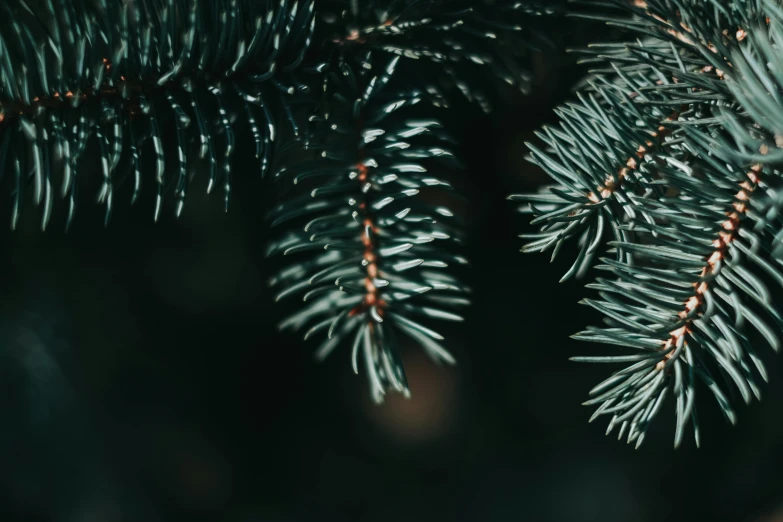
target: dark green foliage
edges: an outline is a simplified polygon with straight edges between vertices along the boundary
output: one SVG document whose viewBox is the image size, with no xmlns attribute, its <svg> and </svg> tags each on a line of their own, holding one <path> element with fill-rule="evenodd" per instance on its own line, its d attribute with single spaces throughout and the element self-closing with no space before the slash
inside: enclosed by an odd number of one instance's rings
<svg viewBox="0 0 783 522">
<path fill-rule="evenodd" d="M 32 185 L 34 202 L 43 206 L 42 227 L 49 222 L 57 191 L 68 200 L 67 225 L 71 223 L 84 168 L 94 156 L 102 177 L 97 200 L 105 204 L 107 222 L 123 183 L 132 179 L 131 202 L 137 199 L 146 171 L 156 187 L 156 220 L 166 193 L 173 189 L 178 216 L 197 165 L 205 160 L 209 171 L 208 191 L 221 183 L 227 205 L 238 133 L 252 135 L 261 174 L 267 170 L 276 151 L 282 151 L 276 178 L 280 199 L 271 211 L 273 225 L 289 221 L 290 235 L 270 247 L 270 253 L 297 254 L 275 280 L 283 295 L 302 289 L 308 304 L 283 325 L 326 331 L 328 339 L 318 354 L 323 356 L 343 339 L 354 345 L 354 368 L 361 345 L 376 400 L 389 387 L 408 393 L 394 338 L 396 330 L 412 338 L 437 360 L 454 361 L 439 343 L 441 336 L 419 322 L 421 317 L 461 320 L 451 309 L 467 304 L 465 289 L 456 279 L 455 267 L 467 263 L 459 254 L 460 222 L 441 202 L 457 197 L 440 175 L 458 166 L 434 107 L 446 107 L 456 90 L 488 111 L 490 92 L 503 82 L 525 91 L 530 50 L 547 40 L 533 29 L 537 15 L 550 11 L 549 3 L 471 0 L 399 0 L 366 2 L 329 0 L 122 0 L 13 0 L 0 8 L 0 173 L 11 173 L 13 192 L 12 226 L 16 226 L 28 185 Z"/>
<path fill-rule="evenodd" d="M 42 226 L 48 223 L 59 178 L 60 195 L 69 199 L 68 224 L 72 220 L 79 184 L 79 173 L 87 159 L 83 156 L 93 138 L 97 141 L 103 178 L 98 200 L 105 204 L 107 220 L 113 207 L 114 193 L 125 178 L 133 176 L 133 201 L 139 193 L 143 172 L 149 170 L 157 191 L 156 219 L 165 193 L 172 184 L 180 214 L 196 158 L 208 161 L 210 168 L 209 190 L 216 183 L 222 183 L 228 203 L 236 121 L 246 122 L 254 138 L 262 172 L 267 166 L 276 126 L 273 115 L 301 85 L 292 74 L 303 60 L 314 27 L 313 1 L 212 1 L 178 0 L 104 1 L 48 0 L 38 3 L 14 0 L 0 4 L 0 151 L 0 172 L 9 171 L 16 179 L 12 223 L 17 221 L 28 179 L 32 178 L 34 202 L 43 205 Z M 176 143 L 176 159 L 167 166 L 164 151 L 169 140 L 162 137 L 172 127 L 172 143 Z M 147 153 L 154 155 L 150 169 L 143 162 Z"/>
<path fill-rule="evenodd" d="M 536 29 L 537 18 L 544 14 L 550 14 L 559 7 L 559 1 L 465 0 L 374 0 L 363 2 L 352 0 L 324 0 L 318 7 L 320 42 L 338 42 L 337 48 L 375 50 L 406 58 L 406 75 L 439 106 L 447 106 L 455 89 L 488 112 L 491 104 L 488 92 L 496 89 L 499 80 L 523 91 L 529 88 L 530 74 L 526 67 L 532 49 L 552 46 L 546 36 Z"/>
<path fill-rule="evenodd" d="M 14 0 L 0 4 L 0 171 L 13 186 L 12 226 L 16 225 L 29 187 L 35 204 L 42 206 L 42 228 L 50 221 L 57 194 L 68 200 L 67 224 L 71 224 L 84 168 L 94 153 L 101 175 L 98 197 L 109 217 L 123 183 L 132 179 L 131 202 L 139 196 L 144 171 L 156 187 L 156 220 L 166 191 L 173 191 L 179 215 L 196 166 L 204 160 L 209 170 L 208 192 L 221 183 L 227 204 L 238 132 L 251 135 L 260 174 L 277 160 L 274 179 L 279 198 L 269 213 L 271 225 L 289 227 L 268 250 L 291 262 L 271 280 L 281 296 L 298 295 L 306 303 L 281 326 L 325 337 L 316 356 L 321 359 L 340 345 L 351 346 L 354 371 L 362 358 L 376 402 L 390 389 L 409 394 L 398 343 L 399 333 L 417 343 L 436 361 L 454 363 L 429 319 L 459 320 L 469 292 L 459 281 L 461 221 L 447 206 L 459 198 L 446 179 L 460 167 L 438 113 L 459 92 L 487 112 L 492 91 L 504 83 L 524 91 L 529 87 L 529 53 L 548 41 L 535 27 L 538 16 L 558 9 L 557 4 L 500 0 L 212 0 Z M 779 350 L 783 320 L 776 298 L 783 284 L 783 202 L 780 165 L 783 155 L 783 60 L 780 55 L 783 9 L 778 0 L 613 0 L 602 5 L 587 1 L 580 16 L 607 20 L 633 37 L 623 44 L 596 44 L 581 54 L 594 68 L 574 102 L 558 109 L 559 124 L 541 130 L 531 156 L 557 183 L 537 194 L 514 196 L 541 229 L 522 250 L 558 253 L 572 240 L 577 243 L 576 259 L 562 280 L 585 277 L 592 267 L 599 271 L 584 302 L 604 315 L 604 326 L 588 328 L 574 338 L 627 348 L 626 354 L 576 357 L 582 361 L 627 364 L 589 392 L 596 416 L 610 415 L 609 428 L 639 445 L 668 395 L 676 405 L 675 445 L 679 445 L 689 423 L 699 444 L 696 390 L 708 389 L 729 421 L 735 422 L 734 402 L 759 397 L 766 376 L 759 344 Z"/>
<path fill-rule="evenodd" d="M 281 271 L 272 283 L 281 290 L 278 299 L 291 294 L 304 295 L 305 307 L 284 321 L 280 327 L 306 331 L 305 338 L 315 334 L 325 338 L 315 356 L 321 360 L 340 344 L 352 345 L 352 366 L 357 373 L 360 357 L 369 377 L 372 396 L 378 402 L 388 388 L 409 394 L 395 338 L 399 332 L 412 338 L 436 361 L 455 362 L 451 355 L 438 343 L 444 338 L 426 325 L 430 319 L 463 320 L 451 310 L 467 303 L 464 286 L 448 272 L 467 261 L 453 250 L 459 242 L 458 220 L 449 209 L 432 201 L 451 186 L 436 173 L 454 162 L 449 143 L 436 119 L 422 119 L 416 106 L 421 100 L 421 94 L 411 90 L 400 92 L 386 85 L 395 73 L 398 57 L 368 55 L 360 64 L 342 62 L 327 79 L 327 95 L 317 113 L 313 116 L 304 149 L 319 152 L 309 160 L 302 149 L 290 152 L 294 158 L 276 174 L 280 181 L 305 189 L 279 203 L 272 211 L 273 224 L 304 223 L 271 247 L 270 252 L 291 255 L 293 264 Z"/>
<path fill-rule="evenodd" d="M 783 8 L 777 2 L 767 1 L 762 3 L 764 10 L 770 15 L 769 23 L 757 21 L 749 32 L 744 45 L 732 51 L 731 59 L 737 73 L 727 78 L 727 86 L 740 105 L 741 111 L 721 110 L 722 123 L 731 136 L 732 145 L 718 150 L 724 154 L 739 161 L 754 161 L 772 167 L 778 167 L 783 159 L 783 97 L 783 60 L 779 49 L 783 41 Z M 775 235 L 771 254 L 779 261 L 783 260 L 783 226 L 781 222 L 781 209 L 783 205 L 783 195 L 778 184 L 772 183 L 758 205 L 757 214 L 758 227 L 769 227 Z M 715 139 L 710 137 L 701 140 L 704 145 L 711 147 L 715 145 Z"/>
<path fill-rule="evenodd" d="M 270 254 L 289 254 L 292 264 L 271 281 L 283 297 L 293 294 L 304 297 L 305 306 L 282 323 L 281 327 L 305 331 L 305 339 L 316 333 L 326 337 L 316 355 L 320 360 L 341 344 L 352 347 L 353 370 L 358 371 L 360 356 L 365 363 L 373 398 L 379 402 L 388 388 L 409 395 L 395 337 L 399 332 L 412 339 L 437 361 L 453 362 L 453 358 L 439 342 L 444 338 L 429 326 L 429 319 L 462 320 L 454 309 L 468 304 L 465 287 L 455 277 L 455 268 L 468 263 L 455 249 L 463 229 L 457 216 L 440 204 L 442 191 L 451 189 L 441 173 L 458 165 L 451 152 L 451 143 L 432 108 L 445 108 L 454 88 L 486 109 L 489 103 L 483 87 L 503 80 L 521 89 L 527 84 L 521 65 L 534 37 L 529 21 L 536 11 L 526 3 L 501 2 L 491 7 L 480 1 L 464 2 L 377 1 L 366 3 L 324 1 L 316 14 L 323 24 L 316 29 L 319 57 L 323 59 L 312 93 L 324 93 L 312 101 L 314 108 L 298 143 L 280 158 L 281 170 L 275 175 L 281 187 L 280 198 L 270 217 L 273 224 L 285 223 L 294 229 L 270 248 Z M 478 70 L 485 78 L 485 82 L 472 81 Z M 506 54 L 505 49 L 511 45 L 518 52 Z"/>
<path fill-rule="evenodd" d="M 539 134 L 546 147 L 531 146 L 532 158 L 559 184 L 540 195 L 516 196 L 543 228 L 523 250 L 553 250 L 554 256 L 571 237 L 581 244 L 576 261 L 566 276 L 585 275 L 599 253 L 613 254 L 596 267 L 602 273 L 589 287 L 599 295 L 583 301 L 605 315 L 605 327 L 589 328 L 574 338 L 630 348 L 629 354 L 574 358 L 590 362 L 631 363 L 594 388 L 587 404 L 599 406 L 593 417 L 610 415 L 609 427 L 639 445 L 667 395 L 674 398 L 676 414 L 675 446 L 680 444 L 687 423 L 693 424 L 697 445 L 699 436 L 695 404 L 696 380 L 702 381 L 731 423 L 736 421 L 731 399 L 738 394 L 746 402 L 760 395 L 759 382 L 767 377 L 757 349 L 761 340 L 778 351 L 782 322 L 776 297 L 783 286 L 783 269 L 772 252 L 781 224 L 774 203 L 780 182 L 772 135 L 760 148 L 757 125 L 769 130 L 771 100 L 778 100 L 782 91 L 759 62 L 746 61 L 759 52 L 774 54 L 766 28 L 772 33 L 783 20 L 777 2 L 712 0 L 611 2 L 621 9 L 614 23 L 626 28 L 638 39 L 624 44 L 596 45 L 585 52 L 597 68 L 580 95 L 580 101 L 560 109 L 561 124 Z"/>
</svg>

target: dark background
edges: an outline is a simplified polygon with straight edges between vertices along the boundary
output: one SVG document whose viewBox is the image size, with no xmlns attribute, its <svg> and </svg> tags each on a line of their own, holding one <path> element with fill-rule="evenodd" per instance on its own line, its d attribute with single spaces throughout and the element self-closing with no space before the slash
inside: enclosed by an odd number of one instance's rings
<svg viewBox="0 0 783 522">
<path fill-rule="evenodd" d="M 592 411 L 580 405 L 590 388 L 608 374 L 609 368 L 570 363 L 568 356 L 601 350 L 567 337 L 599 318 L 579 304 L 585 281 L 560 284 L 570 253 L 550 265 L 547 255 L 521 255 L 518 234 L 531 229 L 505 196 L 535 188 L 545 177 L 524 160 L 524 142 L 540 124 L 553 120 L 552 107 L 568 99 L 571 87 L 585 71 L 560 52 L 534 55 L 535 86 L 530 97 L 505 94 L 492 117 L 460 105 L 452 124 L 469 171 L 461 182 L 467 195 L 469 282 L 475 293 L 465 324 L 443 329 L 458 367 L 435 367 L 412 345 L 403 351 L 413 399 L 390 396 L 380 408 L 370 404 L 364 374 L 353 376 L 345 347 L 319 366 L 311 358 L 315 345 L 275 329 L 286 308 L 274 306 L 266 281 L 271 273 L 264 249 L 269 234 L 262 216 L 271 196 L 268 185 L 251 174 L 239 175 L 229 213 L 222 212 L 222 195 L 205 196 L 203 175 L 192 187 L 181 219 L 175 220 L 171 203 L 153 225 L 150 194 L 136 209 L 120 202 L 108 228 L 103 229 L 103 211 L 85 198 L 70 232 L 64 235 L 62 208 L 45 234 L 38 230 L 38 215 L 31 207 L 14 234 L 3 224 L 0 251 L 0 499 L 1 521 L 105 522 L 210 521 L 218 522 L 441 521 L 768 521 L 783 520 L 783 361 L 767 354 L 770 382 L 762 402 L 740 410 L 738 427 L 726 426 L 708 393 L 701 389 L 702 448 L 696 451 L 691 440 L 673 451 L 673 409 L 664 407 L 640 451 L 603 435 L 606 422 L 586 423 Z M 605 31 L 577 28 L 593 39 L 605 37 Z M 238 163 L 237 172 L 252 172 L 252 166 Z"/>
</svg>

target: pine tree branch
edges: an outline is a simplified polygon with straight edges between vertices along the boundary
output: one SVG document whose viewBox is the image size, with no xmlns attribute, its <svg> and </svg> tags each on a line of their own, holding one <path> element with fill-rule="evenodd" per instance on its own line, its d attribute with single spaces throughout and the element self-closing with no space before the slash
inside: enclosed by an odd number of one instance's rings
<svg viewBox="0 0 783 522">
<path fill-rule="evenodd" d="M 489 92 L 495 89 L 499 80 L 525 92 L 529 90 L 531 77 L 525 66 L 531 50 L 554 47 L 552 43 L 541 31 L 536 30 L 536 18 L 561 11 L 560 1 L 549 2 L 504 0 L 489 2 L 482 0 L 404 0 L 400 1 L 374 0 L 364 3 L 355 15 L 350 14 L 346 0 L 327 0 L 319 12 L 324 23 L 320 29 L 321 39 L 341 46 L 386 52 L 406 59 L 410 77 L 416 79 L 416 87 L 426 91 L 429 97 L 440 106 L 449 106 L 450 92 L 457 91 L 486 111 L 491 109 Z"/>
<path fill-rule="evenodd" d="M 269 253 L 297 256 L 271 283 L 280 289 L 278 300 L 292 294 L 304 294 L 305 307 L 282 322 L 280 327 L 306 331 L 305 339 L 318 332 L 326 331 L 326 336 L 315 356 L 322 360 L 342 342 L 351 342 L 353 370 L 358 373 L 360 356 L 370 381 L 372 397 L 379 403 L 388 389 L 410 395 L 394 331 L 402 332 L 419 344 L 434 360 L 454 363 L 453 357 L 439 343 L 444 337 L 420 322 L 419 317 L 458 321 L 463 319 L 449 309 L 466 304 L 465 287 L 446 271 L 450 266 L 463 264 L 467 261 L 448 246 L 459 242 L 459 231 L 452 223 L 452 211 L 428 201 L 427 191 L 450 189 L 450 185 L 429 171 L 452 157 L 437 120 L 413 118 L 408 109 L 421 101 L 420 93 L 387 86 L 395 73 L 399 58 L 376 58 L 369 52 L 365 61 L 355 64 L 341 59 L 327 85 L 327 96 L 312 120 L 301 150 L 295 150 L 276 178 L 297 186 L 297 195 L 283 198 L 270 215 L 274 225 L 308 219 L 271 247 Z M 322 160 L 301 160 L 311 150 L 321 151 Z"/>
<path fill-rule="evenodd" d="M 313 31 L 313 2 L 257 2 L 136 1 L 75 3 L 71 0 L 45 0 L 45 8 L 35 12 L 25 0 L 15 0 L 0 7 L 6 16 L 0 35 L 0 136 L 14 143 L 0 157 L 0 171 L 10 163 L 16 174 L 12 227 L 18 221 L 28 170 L 33 170 L 34 202 L 44 206 L 42 228 L 48 223 L 54 201 L 54 185 L 60 175 L 62 197 L 69 197 L 68 226 L 75 210 L 78 174 L 90 141 L 97 138 L 103 182 L 97 198 L 106 205 L 106 220 L 110 215 L 122 163 L 128 163 L 134 178 L 133 202 L 139 194 L 145 144 L 151 142 L 154 150 L 157 220 L 167 182 L 164 150 L 170 141 L 164 136 L 169 121 L 173 121 L 178 159 L 175 192 L 179 216 L 190 180 L 191 143 L 199 142 L 199 157 L 210 162 L 210 191 L 221 171 L 228 204 L 237 107 L 243 108 L 265 170 L 276 125 L 273 115 L 298 84 L 292 74 L 302 61 Z M 216 136 L 222 134 L 223 145 L 218 147 Z"/>
<path fill-rule="evenodd" d="M 292 256 L 291 264 L 271 281 L 280 291 L 278 298 L 302 292 L 307 305 L 282 323 L 282 327 L 306 331 L 305 338 L 324 330 L 328 335 L 316 354 L 320 360 L 345 340 L 353 345 L 353 370 L 358 371 L 360 353 L 364 359 L 373 398 L 379 402 L 389 388 L 409 395 L 394 332 L 402 332 L 415 341 L 436 361 L 455 362 L 440 342 L 443 337 L 416 317 L 460 321 L 453 309 L 468 304 L 465 287 L 455 277 L 453 269 L 468 262 L 451 247 L 460 243 L 461 225 L 449 210 L 430 200 L 451 187 L 428 171 L 453 163 L 449 140 L 437 118 L 414 117 L 413 104 L 418 114 L 428 114 L 429 106 L 448 107 L 452 91 L 458 91 L 488 111 L 489 99 L 485 87 L 503 81 L 524 89 L 527 76 L 522 63 L 536 38 L 530 19 L 538 13 L 531 2 L 499 2 L 486 6 L 483 0 L 433 1 L 406 0 L 393 2 L 374 0 L 362 4 L 342 0 L 320 3 L 316 36 L 321 85 L 311 91 L 324 93 L 300 143 L 285 159 L 276 177 L 285 184 L 271 217 L 273 226 L 291 221 L 293 231 L 270 248 L 270 254 L 281 253 Z M 311 157 L 313 151 L 321 151 L 322 159 Z"/>
<path fill-rule="evenodd" d="M 751 106 L 771 84 L 738 93 L 733 84 L 740 43 L 764 38 L 762 27 L 775 24 L 774 12 L 762 10 L 763 1 L 739 10 L 730 9 L 728 0 L 633 1 L 613 3 L 634 17 L 611 20 L 640 37 L 635 43 L 598 45 L 585 52 L 588 61 L 599 65 L 579 104 L 560 111 L 562 123 L 558 131 L 544 131 L 548 152 L 532 147 L 533 159 L 562 185 L 547 195 L 519 196 L 545 228 L 525 250 L 560 249 L 564 240 L 578 236 L 582 245 L 577 261 L 566 276 L 586 274 L 608 228 L 615 239 L 608 243 L 615 258 L 604 258 L 598 268 L 612 277 L 599 277 L 587 287 L 598 291 L 599 298 L 583 301 L 605 315 L 606 328 L 589 328 L 573 337 L 582 340 L 617 345 L 636 351 L 635 355 L 581 356 L 573 359 L 588 362 L 633 363 L 592 389 L 587 405 L 599 405 L 593 417 L 610 415 L 609 432 L 619 425 L 619 435 L 640 446 L 652 420 L 670 391 L 676 402 L 675 446 L 680 444 L 688 421 L 693 424 L 697 445 L 700 437 L 695 404 L 695 380 L 704 381 L 729 421 L 737 418 L 724 387 L 738 391 L 745 402 L 761 395 L 756 377 L 766 378 L 766 371 L 753 346 L 758 335 L 777 351 L 783 322 L 768 284 L 783 285 L 783 272 L 767 260 L 774 248 L 773 225 L 761 219 L 758 209 L 764 207 L 780 175 L 767 152 L 748 154 L 747 144 L 758 141 L 758 122 L 736 102 Z M 638 157 L 628 151 L 639 143 Z M 731 134 L 739 148 L 731 147 Z"/>
</svg>

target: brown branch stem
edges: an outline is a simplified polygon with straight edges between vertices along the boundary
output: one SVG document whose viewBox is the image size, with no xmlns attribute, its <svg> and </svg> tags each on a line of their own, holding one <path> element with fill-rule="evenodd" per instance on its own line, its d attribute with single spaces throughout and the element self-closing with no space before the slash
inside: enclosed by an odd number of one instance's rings
<svg viewBox="0 0 783 522">
<path fill-rule="evenodd" d="M 725 258 L 728 245 L 736 240 L 742 217 L 746 212 L 749 199 L 758 186 L 761 165 L 756 164 L 747 173 L 748 179 L 740 184 L 740 189 L 735 196 L 736 201 L 732 204 L 733 210 L 729 211 L 716 240 L 711 245 L 715 248 L 706 260 L 706 264 L 700 274 L 700 281 L 693 284 L 695 290 L 693 295 L 684 302 L 684 309 L 677 315 L 686 322 L 679 328 L 670 332 L 670 338 L 663 342 L 663 350 L 667 350 L 665 357 L 655 365 L 657 369 L 662 370 L 675 352 L 671 348 L 677 345 L 681 337 L 689 334 L 696 318 L 702 315 L 705 302 L 705 295 L 709 288 L 709 284 L 706 280 L 717 274 L 720 261 Z"/>
<path fill-rule="evenodd" d="M 374 282 L 379 272 L 378 266 L 377 239 L 378 227 L 369 208 L 369 202 L 366 196 L 358 205 L 359 222 L 362 226 L 360 238 L 364 247 L 363 260 L 365 267 L 366 278 L 364 278 L 365 296 L 361 303 L 351 310 L 350 317 L 369 311 L 373 306 L 381 317 L 386 303 L 380 297 L 380 291 Z M 360 185 L 362 194 L 367 194 L 370 182 L 369 177 L 369 169 L 363 162 L 364 150 L 360 149 L 360 158 L 356 166 L 358 174 L 356 178 Z"/>
</svg>

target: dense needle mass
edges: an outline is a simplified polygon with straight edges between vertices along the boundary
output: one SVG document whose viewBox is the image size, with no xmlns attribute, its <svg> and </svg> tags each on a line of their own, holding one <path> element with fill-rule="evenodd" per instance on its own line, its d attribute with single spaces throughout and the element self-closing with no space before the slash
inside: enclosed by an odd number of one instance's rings
<svg viewBox="0 0 783 522">
<path fill-rule="evenodd" d="M 438 192 L 452 188 L 441 174 L 457 164 L 452 156 L 451 143 L 436 114 L 458 93 L 488 110 L 492 84 L 506 83 L 525 91 L 529 82 L 524 66 L 532 46 L 542 40 L 531 23 L 543 10 L 533 2 L 422 2 L 413 0 L 357 2 L 327 0 L 319 4 L 316 37 L 318 55 L 323 57 L 309 121 L 302 124 L 301 146 L 282 157 L 277 178 L 283 190 L 271 216 L 273 224 L 287 223 L 294 230 L 270 248 L 270 254 L 285 253 L 292 263 L 271 281 L 282 297 L 299 294 L 304 300 L 303 308 L 282 323 L 282 327 L 326 337 L 316 355 L 321 359 L 341 344 L 351 347 L 354 371 L 364 366 L 376 402 L 390 389 L 409 394 L 399 352 L 398 332 L 411 339 L 437 361 L 454 362 L 431 320 L 462 321 L 458 309 L 468 304 L 465 287 L 456 277 L 457 269 L 468 262 L 458 251 L 462 225 L 449 209 L 433 202 Z"/>
<path fill-rule="evenodd" d="M 701 380 L 730 422 L 737 420 L 731 398 L 737 392 L 745 403 L 760 395 L 760 383 L 767 375 L 757 349 L 759 339 L 778 351 L 783 320 L 773 297 L 783 284 L 783 271 L 773 253 L 781 227 L 780 215 L 772 210 L 781 178 L 772 152 L 775 142 L 758 134 L 765 122 L 757 107 L 779 98 L 782 86 L 769 78 L 777 69 L 749 58 L 771 48 L 768 31 L 774 35 L 783 21 L 781 9 L 773 1 L 613 1 L 619 9 L 613 22 L 638 35 L 637 41 L 592 46 L 585 55 L 597 68 L 578 102 L 560 109 L 560 124 L 539 133 L 546 147 L 531 146 L 532 157 L 558 184 L 539 194 L 511 197 L 524 203 L 542 229 L 523 250 L 559 252 L 565 241 L 578 240 L 578 257 L 565 278 L 585 275 L 599 253 L 613 254 L 595 267 L 602 273 L 587 287 L 598 291 L 598 297 L 583 300 L 605 316 L 605 327 L 591 327 L 574 338 L 624 347 L 628 355 L 580 356 L 579 361 L 629 364 L 592 389 L 587 404 L 599 406 L 593 417 L 610 416 L 609 431 L 619 427 L 619 435 L 640 446 L 651 423 L 669 393 L 674 396 L 676 415 L 675 446 L 681 443 L 686 426 L 692 424 L 697 445 L 699 434 L 695 395 Z M 755 88 L 738 90 L 738 86 L 755 76 Z"/>
<path fill-rule="evenodd" d="M 415 340 L 435 361 L 455 362 L 440 342 L 444 338 L 427 325 L 430 319 L 463 320 L 451 309 L 467 304 L 464 287 L 448 270 L 467 262 L 452 246 L 458 244 L 460 234 L 457 219 L 448 208 L 428 203 L 427 190 L 450 190 L 450 185 L 433 172 L 455 163 L 438 120 L 416 118 L 416 105 L 422 102 L 421 93 L 409 90 L 400 93 L 391 82 L 400 59 L 383 55 L 377 60 L 368 52 L 367 61 L 357 65 L 341 61 L 331 76 L 322 108 L 311 118 L 312 136 L 306 149 L 321 152 L 310 161 L 291 162 L 276 175 L 281 181 L 306 187 L 304 193 L 278 204 L 272 214 L 273 224 L 305 219 L 304 224 L 272 246 L 271 252 L 290 255 L 294 264 L 282 271 L 272 282 L 281 290 L 278 299 L 291 294 L 303 296 L 305 306 L 282 323 L 282 327 L 306 331 L 305 338 L 316 334 L 325 337 L 316 355 L 323 359 L 343 341 L 352 348 L 352 366 L 358 372 L 360 361 L 369 377 L 372 397 L 379 402 L 388 388 L 409 395 L 396 339 L 399 332 Z"/>
<path fill-rule="evenodd" d="M 0 89 L 0 171 L 12 171 L 15 181 L 12 225 L 17 223 L 30 173 L 34 202 L 43 206 L 42 228 L 50 219 L 57 183 L 61 197 L 69 198 L 68 225 L 73 217 L 85 151 L 93 141 L 97 142 L 103 181 L 97 199 L 106 206 L 106 220 L 112 211 L 115 189 L 125 176 L 133 176 L 133 201 L 137 198 L 144 175 L 143 154 L 151 152 L 154 158 L 152 176 L 157 191 L 155 213 L 157 219 L 165 192 L 173 184 L 180 214 L 190 180 L 193 155 L 208 162 L 210 171 L 208 189 L 221 182 L 228 205 L 236 121 L 245 121 L 254 138 L 262 172 L 267 169 L 277 123 L 274 115 L 297 90 L 306 88 L 293 75 L 303 60 L 314 30 L 314 4 L 311 0 L 215 1 L 178 0 L 104 1 L 46 0 L 44 12 L 34 11 L 25 0 L 14 0 L 0 3 Z M 171 162 L 172 175 L 165 164 L 169 140 L 164 134 L 168 123 L 173 121 L 176 160 Z"/>
</svg>

